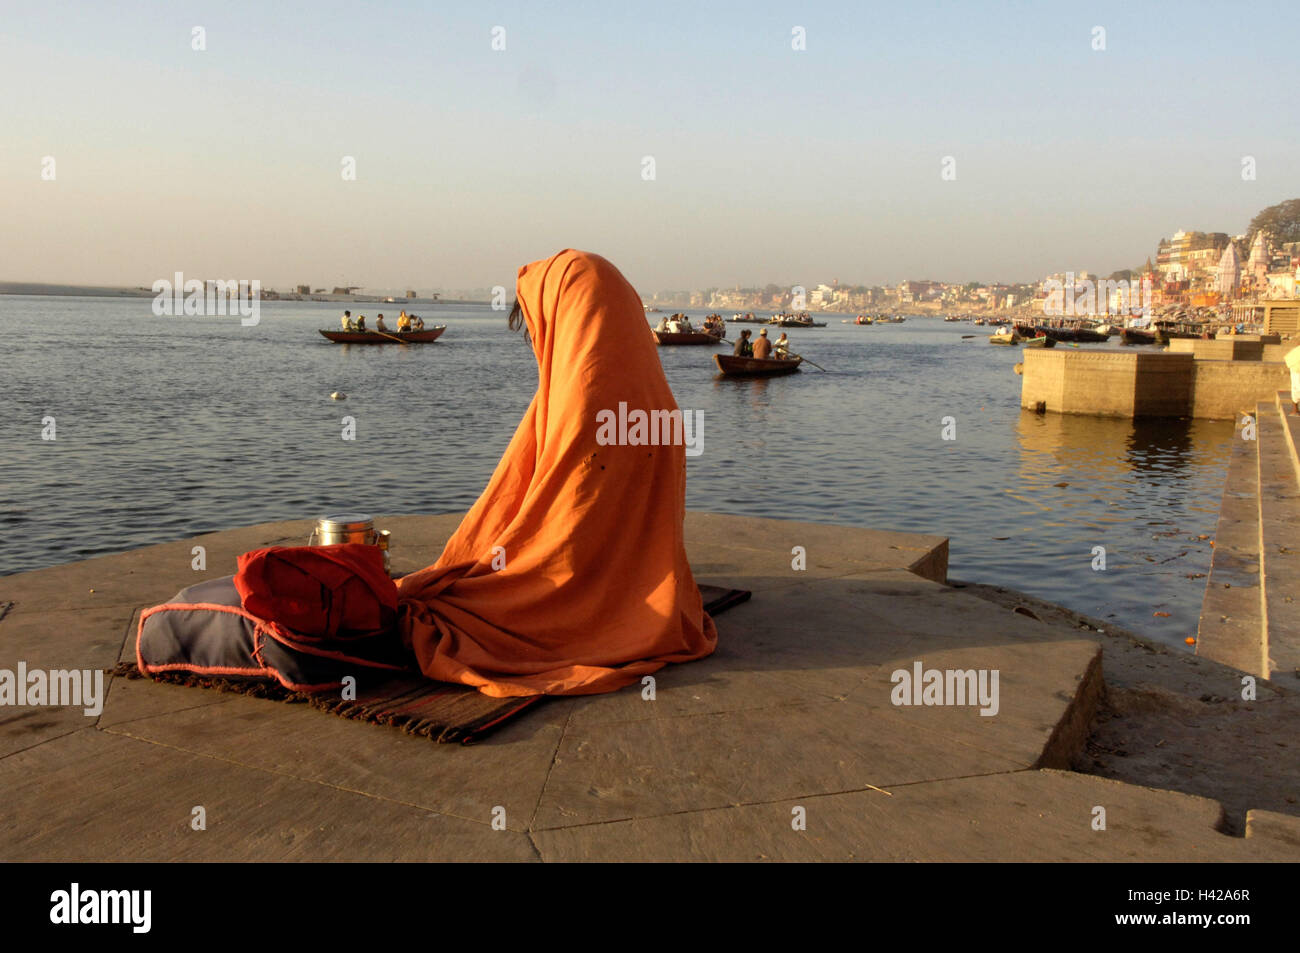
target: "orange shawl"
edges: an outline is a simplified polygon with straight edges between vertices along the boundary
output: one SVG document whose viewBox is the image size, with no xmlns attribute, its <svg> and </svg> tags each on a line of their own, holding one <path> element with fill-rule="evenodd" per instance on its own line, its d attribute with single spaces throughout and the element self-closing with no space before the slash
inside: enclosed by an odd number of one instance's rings
<svg viewBox="0 0 1300 953">
<path fill-rule="evenodd" d="M 600 693 L 626 686 L 669 663 L 703 658 L 715 649 L 716 631 L 704 608 L 683 548 L 685 455 L 683 445 L 601 445 L 597 415 L 604 411 L 677 410 L 635 290 L 611 263 L 592 253 L 569 250 L 519 269 L 516 289 L 539 366 L 539 388 L 488 484 L 433 565 L 398 581 L 403 636 L 428 678 L 474 686 L 489 696 Z"/>
</svg>

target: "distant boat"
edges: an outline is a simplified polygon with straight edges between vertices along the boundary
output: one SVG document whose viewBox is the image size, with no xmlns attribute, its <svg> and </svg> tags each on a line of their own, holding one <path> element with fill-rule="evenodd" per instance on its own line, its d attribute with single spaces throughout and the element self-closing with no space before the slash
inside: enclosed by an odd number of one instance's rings
<svg viewBox="0 0 1300 953">
<path fill-rule="evenodd" d="M 827 322 L 815 322 L 810 317 L 802 316 L 795 316 L 779 315 L 771 318 L 767 323 L 781 327 L 800 327 L 804 328 L 815 327 L 825 327 Z"/>
<path fill-rule="evenodd" d="M 1172 325 L 1165 323 L 1158 323 L 1154 329 L 1156 344 L 1167 345 L 1174 339 L 1201 339 L 1208 337 L 1203 325 L 1182 324 Z"/>
<path fill-rule="evenodd" d="M 359 331 L 338 331 L 319 329 L 319 333 L 332 342 L 369 345 L 374 344 L 429 343 L 434 341 L 446 330 L 446 326 L 435 326 L 419 331 L 395 332 L 381 332 L 373 330 Z"/>
<path fill-rule="evenodd" d="M 997 332 L 989 337 L 989 343 L 995 345 L 1010 346 L 1020 344 L 1022 340 L 1021 336 L 1013 329 L 1006 330 Z"/>
<path fill-rule="evenodd" d="M 662 346 L 677 345 L 715 345 L 721 341 L 721 336 L 703 331 L 683 332 L 661 332 L 656 330 L 652 332 L 658 345 Z"/>
<path fill-rule="evenodd" d="M 748 357 L 740 357 L 729 355 L 713 354 L 714 362 L 720 372 L 725 376 L 775 376 L 789 374 L 797 371 L 802 361 L 802 357 L 794 357 L 786 359 L 759 359 Z"/>
<path fill-rule="evenodd" d="M 1156 343 L 1156 335 L 1154 330 L 1148 330 L 1136 328 L 1125 327 L 1120 330 L 1122 344 L 1130 345 L 1148 345 Z"/>
<path fill-rule="evenodd" d="M 1109 330 L 1102 330 L 1105 326 L 1095 329 L 1079 327 L 1069 328 L 1061 328 L 1046 326 L 1036 326 L 1036 330 L 1042 332 L 1055 341 L 1067 342 L 1104 343 L 1110 335 Z"/>
</svg>

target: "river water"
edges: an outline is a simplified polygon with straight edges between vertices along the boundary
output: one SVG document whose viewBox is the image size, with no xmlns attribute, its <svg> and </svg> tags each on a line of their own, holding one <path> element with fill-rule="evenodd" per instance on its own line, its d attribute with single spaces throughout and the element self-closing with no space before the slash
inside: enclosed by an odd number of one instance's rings
<svg viewBox="0 0 1300 953">
<path fill-rule="evenodd" d="M 436 344 L 403 348 L 330 345 L 314 329 L 338 327 L 339 306 L 324 303 L 263 301 L 259 325 L 244 328 L 237 317 L 155 317 L 149 298 L 0 297 L 0 575 L 251 523 L 321 516 L 331 512 L 426 513 L 464 510 L 477 498 L 536 388 L 536 368 L 529 345 L 487 306 L 439 304 L 419 311 L 428 323 L 449 325 Z M 688 508 L 948 535 L 951 577 L 1007 585 L 1123 625 L 1174 646 L 1195 633 L 1233 430 L 1231 422 L 1183 421 L 1142 422 L 1030 414 L 1018 406 L 1020 349 L 990 347 L 986 329 L 922 317 L 881 327 L 843 324 L 841 315 L 825 315 L 826 328 L 788 330 L 794 349 L 826 368 L 767 380 L 715 379 L 708 347 L 660 348 L 660 358 L 681 407 L 704 413 L 703 454 L 688 459 Z M 357 418 L 356 441 L 340 440 L 342 415 Z M 41 439 L 46 417 L 54 417 L 56 440 Z M 1105 548 L 1106 570 L 1093 569 L 1097 546 Z M 956 439 L 943 440 L 945 417 L 953 418 Z M 373 318 L 379 307 L 351 306 Z"/>
</svg>

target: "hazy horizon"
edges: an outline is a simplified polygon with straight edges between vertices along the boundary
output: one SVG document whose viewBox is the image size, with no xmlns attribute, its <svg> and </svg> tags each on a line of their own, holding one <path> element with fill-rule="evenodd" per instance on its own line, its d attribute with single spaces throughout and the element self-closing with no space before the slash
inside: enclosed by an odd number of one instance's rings
<svg viewBox="0 0 1300 953">
<path fill-rule="evenodd" d="M 122 11 L 82 3 L 8 10 L 0 27 L 3 145 L 0 149 L 0 281 L 135 287 L 173 276 L 259 279 L 266 288 L 361 286 L 369 290 L 512 287 L 517 266 L 571 246 L 612 259 L 640 291 L 826 282 L 875 285 L 908 279 L 1025 282 L 1065 269 L 1107 273 L 1141 263 L 1178 229 L 1242 233 L 1259 209 L 1299 194 L 1300 147 L 1288 127 L 1297 75 L 1284 3 L 1228 9 L 1206 3 L 1159 4 L 1139 11 L 1117 3 L 959 7 L 931 3 L 874 12 L 840 4 L 660 5 L 621 11 L 585 2 L 547 13 L 516 3 L 360 6 L 332 3 L 268 10 L 254 4 L 146 3 Z M 945 156 L 955 158 L 956 180 L 940 178 Z M 1257 180 L 1242 180 L 1245 156 L 1255 159 Z M 355 181 L 340 174 L 344 156 L 355 157 Z M 796 26 L 806 33 L 806 50 L 791 49 Z M 203 27 L 206 50 L 192 49 L 194 27 Z M 654 156 L 655 179 L 643 179 L 644 156 Z M 47 155 L 55 160 L 55 180 L 41 178 Z M 1105 51 L 1094 50 L 1095 27 L 1105 28 Z M 491 47 L 497 26 L 504 28 L 505 50 Z"/>
</svg>

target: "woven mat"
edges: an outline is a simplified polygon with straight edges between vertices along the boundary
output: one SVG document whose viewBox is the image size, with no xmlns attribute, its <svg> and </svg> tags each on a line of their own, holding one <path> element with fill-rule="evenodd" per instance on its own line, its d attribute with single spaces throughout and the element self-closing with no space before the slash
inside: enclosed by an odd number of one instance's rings
<svg viewBox="0 0 1300 953">
<path fill-rule="evenodd" d="M 195 686 L 291 703 L 307 703 L 313 707 L 343 717 L 397 727 L 405 732 L 425 736 L 439 742 L 474 743 L 513 717 L 549 698 L 542 695 L 494 699 L 464 685 L 431 681 L 419 675 L 390 677 L 364 685 L 359 681 L 355 700 L 342 700 L 337 692 L 307 693 L 292 691 L 268 680 L 224 678 L 173 672 L 151 676 L 157 681 Z M 700 587 L 706 611 L 713 616 L 750 599 L 750 591 L 705 585 Z M 120 663 L 112 673 L 129 678 L 144 677 L 133 663 Z"/>
</svg>

